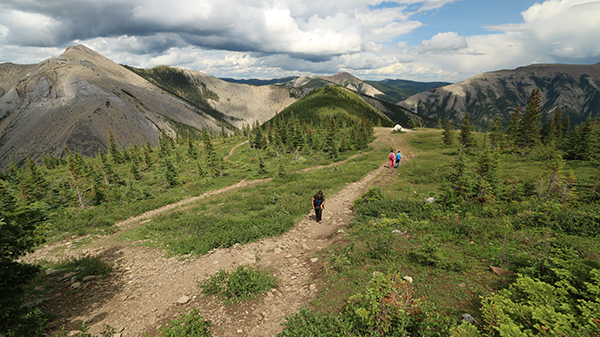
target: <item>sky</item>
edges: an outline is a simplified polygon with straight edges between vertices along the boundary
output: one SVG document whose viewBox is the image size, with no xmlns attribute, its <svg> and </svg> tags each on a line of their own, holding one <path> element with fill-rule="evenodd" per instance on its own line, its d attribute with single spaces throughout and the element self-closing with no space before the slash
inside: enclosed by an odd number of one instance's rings
<svg viewBox="0 0 600 337">
<path fill-rule="evenodd" d="M 538 63 L 592 64 L 600 62 L 600 0 L 407 0 L 385 1 L 357 0 L 69 0 L 0 0 L 0 62 L 31 64 L 62 54 L 69 45 L 83 44 L 118 63 L 147 68 L 163 65 L 200 71 L 216 77 L 272 79 L 289 76 L 314 75 L 326 76 L 341 72 L 348 72 L 364 80 L 403 79 L 418 81 L 437 81 L 458 82 L 483 72 L 520 67 Z"/>
</svg>

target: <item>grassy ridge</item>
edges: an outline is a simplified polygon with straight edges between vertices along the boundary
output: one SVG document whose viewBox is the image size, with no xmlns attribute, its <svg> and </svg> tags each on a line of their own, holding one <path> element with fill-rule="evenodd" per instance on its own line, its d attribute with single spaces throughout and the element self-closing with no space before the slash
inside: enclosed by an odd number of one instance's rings
<svg viewBox="0 0 600 337">
<path fill-rule="evenodd" d="M 289 118 L 293 115 L 302 123 L 312 124 L 316 116 L 325 117 L 330 116 L 336 116 L 340 114 L 357 118 L 364 118 L 370 121 L 371 125 L 392 126 L 393 124 L 387 117 L 367 103 L 362 100 L 354 93 L 342 87 L 332 86 L 328 86 L 314 90 L 303 98 L 284 109 L 279 114 L 285 118 Z"/>
</svg>

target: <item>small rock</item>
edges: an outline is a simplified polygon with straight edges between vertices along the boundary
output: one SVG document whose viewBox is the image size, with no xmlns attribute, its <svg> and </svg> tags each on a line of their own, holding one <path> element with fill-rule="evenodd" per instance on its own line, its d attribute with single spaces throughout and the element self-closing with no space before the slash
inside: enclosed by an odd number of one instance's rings
<svg viewBox="0 0 600 337">
<path fill-rule="evenodd" d="M 80 288 L 81 286 L 81 282 L 73 282 L 75 283 L 71 284 L 71 288 L 76 289 Z"/>
<path fill-rule="evenodd" d="M 46 275 L 51 275 L 55 274 L 58 270 L 50 268 L 45 271 Z"/>
<path fill-rule="evenodd" d="M 464 321 L 471 324 L 478 324 L 477 320 L 474 319 L 471 315 L 467 313 L 463 313 L 462 316 Z"/>
<path fill-rule="evenodd" d="M 51 322 L 45 325 L 45 329 L 51 329 L 58 326 L 60 323 L 60 321 L 58 320 Z"/>
<path fill-rule="evenodd" d="M 407 233 L 406 231 L 401 231 L 397 229 L 395 229 L 390 233 L 396 234 L 403 235 Z"/>
<path fill-rule="evenodd" d="M 63 277 L 63 279 L 68 279 L 75 275 L 75 272 L 70 272 L 66 274 Z"/>
<path fill-rule="evenodd" d="M 302 246 L 303 249 L 306 250 L 310 250 L 310 248 L 307 244 L 303 243 Z"/>
<path fill-rule="evenodd" d="M 185 295 L 181 297 L 177 300 L 178 305 L 179 304 L 183 304 L 187 303 L 190 299 L 191 298 Z"/>
<path fill-rule="evenodd" d="M 284 257 L 286 258 L 291 258 L 294 256 L 290 254 L 289 254 Z"/>
<path fill-rule="evenodd" d="M 413 278 L 409 276 L 404 276 L 403 279 L 409 283 L 412 284 L 413 282 Z"/>
<path fill-rule="evenodd" d="M 437 201 L 438 201 L 437 199 L 433 197 L 428 197 L 430 198 L 425 199 L 425 203 L 430 203 L 432 204 L 436 202 Z"/>
<path fill-rule="evenodd" d="M 77 276 L 73 276 L 70 280 L 71 285 L 72 284 L 76 282 L 77 280 Z"/>
<path fill-rule="evenodd" d="M 311 258 L 310 261 L 312 263 L 314 263 L 318 261 L 318 258 Z"/>
<path fill-rule="evenodd" d="M 490 266 L 491 270 L 496 274 L 500 276 L 507 276 L 505 277 L 513 276 L 515 273 L 512 271 L 496 267 L 492 266 Z"/>
<path fill-rule="evenodd" d="M 310 292 L 311 291 L 315 291 L 317 290 L 317 286 L 315 284 L 311 284 L 309 287 Z"/>
<path fill-rule="evenodd" d="M 89 276 L 85 276 L 82 281 L 84 282 L 95 279 L 101 277 L 98 275 L 87 275 Z"/>
<path fill-rule="evenodd" d="M 238 334 L 239 333 L 243 333 L 243 330 L 241 329 L 237 329 Z"/>
</svg>

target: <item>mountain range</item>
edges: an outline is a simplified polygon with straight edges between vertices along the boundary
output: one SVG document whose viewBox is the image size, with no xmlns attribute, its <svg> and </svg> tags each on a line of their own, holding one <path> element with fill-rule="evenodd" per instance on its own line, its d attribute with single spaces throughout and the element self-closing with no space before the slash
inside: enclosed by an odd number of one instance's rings
<svg viewBox="0 0 600 337">
<path fill-rule="evenodd" d="M 401 80 L 363 81 L 348 73 L 341 73 L 331 76 L 306 76 L 267 80 L 249 80 L 219 79 L 201 72 L 162 66 L 144 69 L 120 65 L 82 45 L 69 47 L 60 57 L 50 58 L 34 65 L 0 64 L 0 171 L 7 168 L 12 157 L 17 164 L 22 164 L 27 156 L 39 161 L 44 153 L 59 156 L 76 149 L 83 155 L 94 156 L 100 150 L 106 151 L 109 131 L 113 133 L 117 144 L 123 148 L 146 143 L 156 146 L 161 131 L 172 137 L 178 135 L 197 134 L 204 128 L 215 132 L 238 129 L 263 123 L 316 88 L 327 86 L 341 86 L 354 93 L 380 111 L 392 122 L 406 126 L 410 119 L 420 119 L 425 126 L 435 127 L 438 118 L 448 118 L 458 125 L 469 111 L 474 124 L 485 127 L 499 115 L 505 125 L 517 106 L 524 106 L 532 89 L 538 86 L 541 90 L 544 118 L 550 118 L 559 106 L 575 121 L 598 115 L 600 108 L 600 63 L 588 66 L 556 65 L 534 65 L 515 69 L 485 73 L 455 84 L 444 82 L 416 82 Z"/>
<path fill-rule="evenodd" d="M 517 107 L 524 107 L 534 88 L 539 88 L 541 94 L 542 122 L 552 117 L 559 108 L 569 116 L 572 124 L 579 123 L 587 118 L 600 116 L 600 63 L 589 65 L 540 64 L 509 70 L 503 70 L 483 73 L 458 83 L 430 89 L 411 96 L 397 103 L 418 115 L 438 119 L 449 119 L 457 126 L 468 112 L 473 123 L 485 129 L 499 116 L 503 125 L 507 125 Z"/>
</svg>

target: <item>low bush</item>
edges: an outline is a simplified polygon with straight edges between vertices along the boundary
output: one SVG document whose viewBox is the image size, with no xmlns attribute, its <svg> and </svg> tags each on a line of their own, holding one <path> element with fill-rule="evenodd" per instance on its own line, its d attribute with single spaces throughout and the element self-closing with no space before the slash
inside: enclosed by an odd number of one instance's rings
<svg viewBox="0 0 600 337">
<path fill-rule="evenodd" d="M 228 304 L 245 301 L 255 298 L 258 294 L 263 293 L 271 289 L 276 287 L 276 278 L 267 271 L 261 271 L 250 267 L 240 266 L 233 272 L 221 270 L 215 275 L 200 282 L 200 285 L 203 289 L 204 294 L 209 295 L 217 295 Z"/>
</svg>

